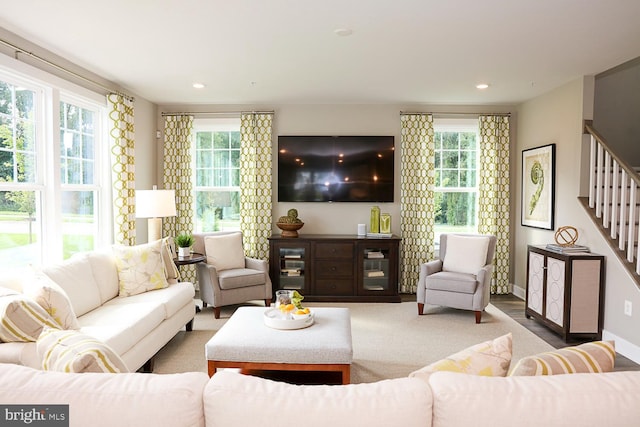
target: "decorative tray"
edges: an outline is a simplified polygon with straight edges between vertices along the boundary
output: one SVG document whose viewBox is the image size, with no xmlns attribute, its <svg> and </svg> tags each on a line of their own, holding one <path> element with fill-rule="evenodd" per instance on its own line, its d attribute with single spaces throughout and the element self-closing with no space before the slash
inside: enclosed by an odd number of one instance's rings
<svg viewBox="0 0 640 427">
<path fill-rule="evenodd" d="M 314 322 L 313 311 L 307 317 L 287 319 L 282 318 L 282 314 L 279 309 L 271 308 L 264 311 L 264 322 L 266 326 L 276 329 L 287 330 L 302 329 L 311 326 Z"/>
</svg>

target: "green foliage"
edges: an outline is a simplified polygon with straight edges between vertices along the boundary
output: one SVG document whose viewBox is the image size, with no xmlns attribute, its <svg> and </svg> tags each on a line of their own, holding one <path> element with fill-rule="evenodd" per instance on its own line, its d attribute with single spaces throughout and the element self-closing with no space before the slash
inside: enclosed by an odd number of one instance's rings
<svg viewBox="0 0 640 427">
<path fill-rule="evenodd" d="M 295 209 L 289 209 L 287 213 L 287 216 L 282 216 L 278 219 L 277 223 L 288 224 L 295 224 L 302 223 L 301 219 L 298 218 L 298 211 Z"/>
<path fill-rule="evenodd" d="M 178 247 L 184 247 L 182 248 L 191 247 L 195 241 L 193 235 L 189 233 L 182 233 L 184 234 L 180 234 L 175 238 L 175 242 Z"/>
</svg>

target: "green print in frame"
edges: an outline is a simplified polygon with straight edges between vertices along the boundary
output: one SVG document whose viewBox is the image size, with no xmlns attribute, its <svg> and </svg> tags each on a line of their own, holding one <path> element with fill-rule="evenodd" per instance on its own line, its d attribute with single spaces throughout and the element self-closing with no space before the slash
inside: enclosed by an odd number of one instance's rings
<svg viewBox="0 0 640 427">
<path fill-rule="evenodd" d="M 521 205 L 521 224 L 525 226 L 553 230 L 554 224 L 555 184 L 555 144 L 551 144 L 522 151 L 522 182 Z"/>
</svg>

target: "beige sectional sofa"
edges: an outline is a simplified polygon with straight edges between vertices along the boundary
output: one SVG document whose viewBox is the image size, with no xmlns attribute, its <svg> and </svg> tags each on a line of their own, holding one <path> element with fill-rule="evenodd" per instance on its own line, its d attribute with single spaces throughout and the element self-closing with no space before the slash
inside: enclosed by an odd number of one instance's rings
<svg viewBox="0 0 640 427">
<path fill-rule="evenodd" d="M 38 370 L 16 365 L 0 364 L 0 401 L 3 405 L 20 404 L 27 411 L 29 405 L 69 404 L 69 426 L 133 426 L 146 425 L 176 427 L 296 426 L 313 427 L 340 426 L 464 427 L 473 426 L 510 427 L 599 426 L 637 426 L 640 419 L 640 406 L 637 401 L 640 390 L 640 372 L 620 372 L 521 377 L 485 377 L 449 372 L 435 372 L 426 380 L 415 378 L 400 378 L 373 383 L 338 386 L 297 386 L 225 371 L 216 374 L 211 379 L 204 373 L 194 372 L 178 374 L 99 374 L 93 373 L 71 374 Z"/>
<path fill-rule="evenodd" d="M 142 367 L 179 331 L 186 326 L 188 330 L 195 314 L 194 287 L 190 282 L 179 282 L 173 264 L 164 271 L 169 287 L 127 296 L 119 296 L 119 275 L 115 256 L 110 247 L 106 249 L 77 254 L 67 261 L 43 268 L 38 274 L 44 274 L 63 289 L 71 304 L 79 326 L 78 332 L 97 339 L 112 349 L 122 360 L 130 372 Z M 12 363 L 39 368 L 43 365 L 37 353 L 35 342 L 0 342 L 0 363 Z M 0 287 L 13 289 L 21 293 L 34 279 L 34 272 L 25 270 L 18 275 L 0 277 Z M 164 264 L 172 263 L 171 257 L 168 252 L 163 254 Z"/>
</svg>

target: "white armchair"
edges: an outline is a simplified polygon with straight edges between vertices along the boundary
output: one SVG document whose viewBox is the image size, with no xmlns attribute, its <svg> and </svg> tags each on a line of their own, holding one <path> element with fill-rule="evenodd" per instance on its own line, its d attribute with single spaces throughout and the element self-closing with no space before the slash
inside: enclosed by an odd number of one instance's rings
<svg viewBox="0 0 640 427">
<path fill-rule="evenodd" d="M 204 308 L 208 304 L 213 306 L 215 319 L 220 318 L 220 308 L 224 306 L 243 303 L 252 300 L 264 300 L 267 307 L 271 304 L 272 292 L 272 284 L 268 272 L 268 261 L 246 257 L 244 251 L 241 231 L 226 232 L 194 233 L 194 252 L 203 253 L 207 258 L 206 263 L 200 263 L 196 265 L 198 276 L 200 296 Z"/>
<path fill-rule="evenodd" d="M 455 234 L 441 234 L 440 241 L 439 259 L 427 262 L 421 265 L 417 293 L 418 315 L 424 314 L 425 305 L 436 305 L 474 311 L 476 323 L 480 323 L 482 312 L 489 303 L 490 295 L 490 286 L 493 270 L 493 262 L 497 240 L 495 236 L 489 235 Z"/>
</svg>

